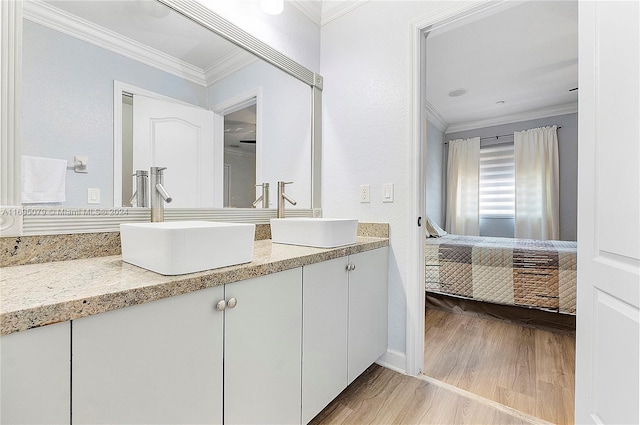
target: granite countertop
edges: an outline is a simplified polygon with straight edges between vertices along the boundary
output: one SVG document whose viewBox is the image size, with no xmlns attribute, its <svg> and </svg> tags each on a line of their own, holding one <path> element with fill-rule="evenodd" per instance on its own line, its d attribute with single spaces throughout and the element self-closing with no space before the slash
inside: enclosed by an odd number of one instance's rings
<svg viewBox="0 0 640 425">
<path fill-rule="evenodd" d="M 123 262 L 120 255 L 6 267 L 2 269 L 0 280 L 0 336 L 37 327 L 79 318 L 116 309 L 143 303 L 215 286 L 282 271 L 389 245 L 388 238 L 358 237 L 356 244 L 332 249 L 326 249 L 278 244 L 274 244 L 269 240 L 255 240 L 253 262 L 201 272 L 176 276 L 164 276 L 130 264 Z"/>
</svg>

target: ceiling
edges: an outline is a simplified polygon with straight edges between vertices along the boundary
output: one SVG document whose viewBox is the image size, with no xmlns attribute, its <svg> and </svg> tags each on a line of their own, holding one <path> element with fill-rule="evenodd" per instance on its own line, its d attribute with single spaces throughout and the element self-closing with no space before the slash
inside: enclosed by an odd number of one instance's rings
<svg viewBox="0 0 640 425">
<path fill-rule="evenodd" d="M 171 62 L 179 75 L 205 86 L 209 85 L 257 59 L 254 56 L 212 32 L 157 2 L 141 0 L 96 0 L 88 1 L 66 0 L 49 0 L 41 3 L 27 3 L 30 14 L 36 13 L 46 19 L 47 23 L 58 22 L 63 26 L 81 34 L 91 34 L 89 40 L 100 40 L 102 46 L 125 46 L 135 52 L 145 51 L 154 56 L 161 62 Z M 169 72 L 177 73 L 169 68 Z"/>
<path fill-rule="evenodd" d="M 577 20 L 577 0 L 550 1 L 530 0 L 501 2 L 469 17 L 443 25 L 431 31 L 427 38 L 426 54 L 427 110 L 430 121 L 445 133 L 573 112 L 577 110 L 577 86 L 578 73 Z M 68 1 L 58 0 L 49 2 L 55 7 L 130 40 L 134 40 L 175 61 L 180 72 L 189 72 L 198 83 L 209 85 L 255 59 L 233 45 L 181 16 L 154 2 L 142 1 Z M 367 1 L 310 1 L 290 0 L 291 4 L 301 9 L 302 5 L 323 24 L 361 5 Z M 464 96 L 450 97 L 449 92 L 466 89 Z"/>
<path fill-rule="evenodd" d="M 577 111 L 577 93 L 578 75 L 577 1 L 534 1 L 505 2 L 463 20 L 441 26 L 428 34 L 426 49 L 426 73 L 427 107 L 430 120 L 444 132 L 452 132 L 573 112 Z M 450 92 L 466 90 L 466 94 L 451 97 Z"/>
</svg>

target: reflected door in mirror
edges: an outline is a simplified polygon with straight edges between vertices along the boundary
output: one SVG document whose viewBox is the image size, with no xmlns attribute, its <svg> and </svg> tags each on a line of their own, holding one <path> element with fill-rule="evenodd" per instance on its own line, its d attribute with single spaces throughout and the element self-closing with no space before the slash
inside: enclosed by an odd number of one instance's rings
<svg viewBox="0 0 640 425">
<path fill-rule="evenodd" d="M 146 170 L 153 166 L 167 167 L 164 185 L 173 198 L 171 208 L 208 207 L 216 207 L 214 197 L 214 181 L 213 112 L 199 108 L 150 98 L 143 96 L 134 96 L 133 118 L 133 171 L 140 169 Z"/>
</svg>

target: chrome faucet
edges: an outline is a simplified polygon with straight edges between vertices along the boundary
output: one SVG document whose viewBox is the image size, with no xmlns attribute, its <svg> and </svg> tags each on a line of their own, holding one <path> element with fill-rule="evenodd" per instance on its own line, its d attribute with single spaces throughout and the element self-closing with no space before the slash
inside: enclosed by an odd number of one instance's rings
<svg viewBox="0 0 640 425">
<path fill-rule="evenodd" d="M 163 185 L 163 172 L 167 167 L 151 167 L 150 176 L 150 194 L 151 222 L 164 222 L 164 202 L 170 203 L 172 201 L 172 197 L 167 192 Z"/>
<path fill-rule="evenodd" d="M 262 203 L 262 208 L 269 208 L 269 183 L 266 183 L 266 182 L 255 186 L 258 187 L 259 185 L 262 189 L 262 193 L 260 197 L 259 197 L 253 202 L 252 207 L 257 207 L 257 206 L 261 201 Z"/>
<path fill-rule="evenodd" d="M 136 177 L 136 185 L 135 190 L 129 201 L 132 206 L 134 201 L 136 207 L 149 207 L 148 186 L 148 177 L 149 173 L 144 170 L 136 170 L 135 174 L 132 175 Z"/>
<path fill-rule="evenodd" d="M 297 202 L 288 196 L 284 191 L 286 184 L 290 184 L 294 182 L 288 182 L 278 181 L 278 199 L 277 214 L 277 218 L 285 218 L 285 200 L 291 204 L 296 206 Z"/>
</svg>

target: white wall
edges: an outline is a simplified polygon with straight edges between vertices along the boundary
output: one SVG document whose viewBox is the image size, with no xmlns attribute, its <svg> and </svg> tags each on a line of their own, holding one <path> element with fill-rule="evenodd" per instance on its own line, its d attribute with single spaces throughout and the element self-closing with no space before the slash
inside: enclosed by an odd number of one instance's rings
<svg viewBox="0 0 640 425">
<path fill-rule="evenodd" d="M 269 182 L 271 188 L 277 188 L 277 181 L 290 181 L 294 183 L 287 186 L 286 192 L 298 203 L 295 207 L 288 204 L 288 208 L 311 208 L 311 90 L 309 86 L 263 61 L 257 61 L 208 87 L 207 95 L 210 108 L 225 103 L 245 93 L 259 91 L 257 107 L 257 153 L 258 171 L 257 180 L 254 184 Z M 278 204 L 275 195 L 269 199 L 274 209 Z M 256 190 L 258 197 L 261 190 Z"/>
<path fill-rule="evenodd" d="M 410 274 L 410 232 L 417 230 L 410 204 L 410 193 L 412 157 L 412 78 L 410 22 L 452 2 L 416 1 L 370 1 L 322 27 L 321 60 L 321 73 L 324 77 L 323 106 L 323 177 L 322 203 L 325 216 L 335 217 L 355 217 L 363 221 L 390 222 L 391 234 L 389 297 L 389 348 L 403 356 L 406 350 L 407 294 L 410 283 L 406 280 Z M 384 183 L 395 183 L 395 203 L 381 203 L 381 190 Z M 371 203 L 363 204 L 359 203 L 359 184 L 371 184 Z M 395 365 L 404 369 L 405 364 Z"/>
</svg>

